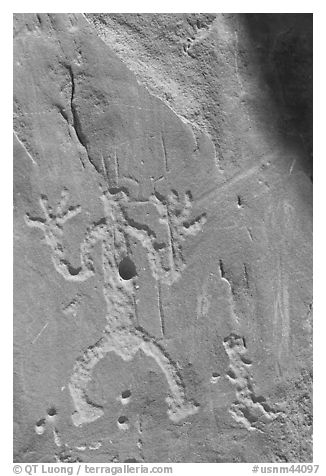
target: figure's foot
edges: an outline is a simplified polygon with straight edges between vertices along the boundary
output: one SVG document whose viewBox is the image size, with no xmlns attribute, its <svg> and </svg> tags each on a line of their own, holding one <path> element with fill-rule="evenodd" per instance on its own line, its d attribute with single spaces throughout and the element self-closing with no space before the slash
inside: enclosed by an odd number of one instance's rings
<svg viewBox="0 0 326 476">
<path fill-rule="evenodd" d="M 70 383 L 69 388 L 76 410 L 71 417 L 74 425 L 78 426 L 92 422 L 103 416 L 104 412 L 102 408 L 93 404 L 89 403 L 86 398 L 84 393 L 79 389 L 74 388 Z"/>
<path fill-rule="evenodd" d="M 94 421 L 103 416 L 104 413 L 102 409 L 89 405 L 88 408 L 85 408 L 81 411 L 75 411 L 71 416 L 73 424 L 76 426 L 80 426 L 84 424 L 90 423 Z"/>
<path fill-rule="evenodd" d="M 174 400 L 170 397 L 167 397 L 166 401 L 167 401 L 169 408 L 167 412 L 170 419 L 175 423 L 176 423 L 198 412 L 199 408 L 199 406 L 200 405 L 189 402 L 185 403 L 181 405 L 176 405 Z"/>
</svg>

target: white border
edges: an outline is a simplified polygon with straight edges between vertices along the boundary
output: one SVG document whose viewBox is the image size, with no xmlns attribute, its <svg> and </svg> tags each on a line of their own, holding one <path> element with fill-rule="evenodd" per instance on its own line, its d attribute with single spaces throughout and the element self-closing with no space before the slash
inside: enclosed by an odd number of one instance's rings
<svg viewBox="0 0 326 476">
<path fill-rule="evenodd" d="M 2 145 L 1 149 L 0 226 L 1 273 L 2 321 L 2 339 L 0 347 L 1 369 L 1 379 L 2 439 L 1 446 L 3 463 L 9 468 L 2 474 L 11 474 L 12 450 L 12 312 L 12 141 L 12 12 L 19 12 L 113 12 L 196 12 L 200 6 L 200 12 L 214 12 L 243 13 L 255 12 L 264 13 L 287 13 L 314 12 L 314 178 L 314 349 L 314 463 L 322 465 L 318 474 L 325 474 L 325 409 L 326 402 L 325 379 L 325 351 L 326 339 L 325 322 L 326 318 L 325 293 L 325 239 L 325 201 L 326 159 L 323 153 L 326 146 L 324 139 L 326 126 L 325 115 L 325 54 L 326 44 L 324 31 L 326 27 L 325 8 L 321 1 L 300 2 L 280 1 L 267 2 L 213 1 L 190 2 L 182 1 L 166 1 L 159 4 L 146 1 L 133 2 L 121 0 L 115 4 L 107 1 L 42 2 L 38 1 L 31 2 L 15 1 L 1 6 L 1 83 L 2 99 L 1 129 Z M 207 474 L 239 474 L 251 474 L 251 465 L 224 465 L 197 464 L 193 465 L 180 465 L 180 469 L 173 474 L 187 474 L 203 470 Z"/>
</svg>

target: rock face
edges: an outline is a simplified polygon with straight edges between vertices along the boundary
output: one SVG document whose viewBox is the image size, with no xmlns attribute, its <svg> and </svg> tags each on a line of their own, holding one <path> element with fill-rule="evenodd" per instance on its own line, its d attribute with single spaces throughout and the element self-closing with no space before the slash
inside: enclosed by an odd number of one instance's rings
<svg viewBox="0 0 326 476">
<path fill-rule="evenodd" d="M 14 21 L 14 290 L 14 372 L 14 459 L 18 462 L 82 461 L 87 462 L 222 462 L 311 461 L 312 292 L 311 73 L 311 16 L 303 15 L 152 14 L 148 15 L 16 14 Z"/>
</svg>

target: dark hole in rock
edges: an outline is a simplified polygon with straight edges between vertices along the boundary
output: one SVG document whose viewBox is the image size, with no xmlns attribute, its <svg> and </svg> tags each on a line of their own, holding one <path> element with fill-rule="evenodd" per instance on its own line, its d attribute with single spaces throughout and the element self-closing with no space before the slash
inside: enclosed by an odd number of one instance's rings
<svg viewBox="0 0 326 476">
<path fill-rule="evenodd" d="M 128 418 L 125 416 L 120 416 L 118 419 L 118 423 L 120 424 L 124 424 L 128 422 Z"/>
<path fill-rule="evenodd" d="M 240 356 L 242 361 L 245 365 L 251 365 L 252 363 L 253 362 L 249 359 L 243 356 Z"/>
<path fill-rule="evenodd" d="M 56 415 L 57 413 L 56 409 L 54 407 L 50 407 L 52 408 L 49 408 L 48 412 L 47 412 L 49 416 L 53 416 L 52 417 Z"/>
<path fill-rule="evenodd" d="M 134 263 L 129 257 L 124 257 L 126 258 L 123 258 L 119 265 L 119 273 L 122 279 L 127 280 L 129 280 L 136 276 L 137 273 L 135 264 Z"/>
<path fill-rule="evenodd" d="M 44 418 L 40 419 L 39 421 L 37 421 L 36 425 L 37 427 L 41 427 L 45 425 L 46 422 Z"/>
<path fill-rule="evenodd" d="M 129 398 L 131 396 L 131 392 L 130 390 L 126 390 L 122 392 L 121 395 L 122 398 L 125 399 Z"/>
<path fill-rule="evenodd" d="M 236 379 L 236 376 L 232 369 L 229 369 L 226 373 L 230 378 L 235 379 Z"/>
</svg>

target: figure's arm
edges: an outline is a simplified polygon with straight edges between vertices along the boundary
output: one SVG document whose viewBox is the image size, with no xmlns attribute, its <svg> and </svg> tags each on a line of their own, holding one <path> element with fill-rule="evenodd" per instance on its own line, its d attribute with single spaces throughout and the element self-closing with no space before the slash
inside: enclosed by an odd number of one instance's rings
<svg viewBox="0 0 326 476">
<path fill-rule="evenodd" d="M 40 228 L 44 234 L 46 242 L 51 250 L 51 257 L 55 268 L 67 281 L 85 281 L 94 274 L 93 260 L 91 255 L 93 246 L 103 235 L 103 224 L 100 223 L 90 228 L 86 233 L 85 239 L 80 246 L 80 259 L 81 263 L 79 267 L 74 267 L 65 256 L 65 252 L 63 246 L 63 226 L 66 222 L 74 217 L 82 211 L 79 206 L 66 208 L 69 198 L 68 190 L 63 190 L 61 194 L 61 199 L 55 213 L 49 205 L 46 196 L 40 197 L 40 205 L 43 212 L 44 218 L 25 216 L 25 220 L 28 226 Z"/>
</svg>

